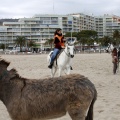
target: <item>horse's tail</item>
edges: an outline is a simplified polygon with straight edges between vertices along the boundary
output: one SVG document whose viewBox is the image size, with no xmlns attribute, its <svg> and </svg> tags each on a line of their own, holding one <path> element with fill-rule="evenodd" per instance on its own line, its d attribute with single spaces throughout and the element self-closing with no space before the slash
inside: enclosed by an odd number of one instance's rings
<svg viewBox="0 0 120 120">
<path fill-rule="evenodd" d="M 97 91 L 95 89 L 94 96 L 94 97 L 89 108 L 87 115 L 85 120 L 93 120 L 93 107 L 95 102 L 97 98 Z"/>
</svg>

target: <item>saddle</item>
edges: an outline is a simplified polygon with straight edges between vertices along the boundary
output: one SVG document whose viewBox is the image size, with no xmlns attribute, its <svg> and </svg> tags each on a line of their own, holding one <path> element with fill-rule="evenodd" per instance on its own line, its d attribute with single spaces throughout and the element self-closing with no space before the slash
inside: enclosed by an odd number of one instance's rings
<svg viewBox="0 0 120 120">
<path fill-rule="evenodd" d="M 62 52 L 65 50 L 63 49 L 60 50 L 60 51 L 56 56 L 53 62 L 54 63 L 55 61 L 57 66 L 57 60 Z M 50 59 L 52 57 L 53 51 L 50 55 Z"/>
</svg>

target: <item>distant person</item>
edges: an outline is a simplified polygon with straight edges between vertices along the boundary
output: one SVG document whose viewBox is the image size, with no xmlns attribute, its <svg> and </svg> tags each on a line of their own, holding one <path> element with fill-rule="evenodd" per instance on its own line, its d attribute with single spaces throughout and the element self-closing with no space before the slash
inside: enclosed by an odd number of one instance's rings
<svg viewBox="0 0 120 120">
<path fill-rule="evenodd" d="M 115 48 L 113 48 L 112 53 L 112 57 L 113 69 L 113 73 L 116 74 L 117 67 L 118 57 L 117 49 Z"/>
<path fill-rule="evenodd" d="M 115 48 L 113 48 L 112 53 L 112 62 L 117 61 L 118 53 L 117 54 L 117 49 Z"/>
<path fill-rule="evenodd" d="M 120 61 L 120 46 L 118 52 L 118 53 L 117 57 L 118 55 L 118 61 Z"/>
<path fill-rule="evenodd" d="M 55 45 L 54 49 L 51 59 L 50 63 L 48 67 L 49 68 L 51 69 L 53 65 L 54 60 L 61 50 L 61 49 L 65 48 L 65 46 L 64 41 L 65 43 L 64 39 L 63 41 L 64 37 L 62 34 L 62 30 L 59 28 L 55 31 L 54 36 L 54 47 Z"/>
</svg>

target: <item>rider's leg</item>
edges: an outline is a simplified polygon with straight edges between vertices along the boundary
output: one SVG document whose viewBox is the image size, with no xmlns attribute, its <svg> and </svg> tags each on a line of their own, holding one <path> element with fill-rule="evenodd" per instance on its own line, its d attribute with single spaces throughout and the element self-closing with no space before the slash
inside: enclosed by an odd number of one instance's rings
<svg viewBox="0 0 120 120">
<path fill-rule="evenodd" d="M 52 68 L 55 57 L 56 57 L 60 50 L 56 48 L 55 47 L 51 58 L 50 65 L 47 67 Z"/>
</svg>

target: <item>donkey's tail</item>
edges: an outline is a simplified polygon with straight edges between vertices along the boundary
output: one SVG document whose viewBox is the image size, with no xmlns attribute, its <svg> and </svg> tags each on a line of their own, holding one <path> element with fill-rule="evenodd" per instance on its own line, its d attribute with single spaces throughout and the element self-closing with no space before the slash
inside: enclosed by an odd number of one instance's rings
<svg viewBox="0 0 120 120">
<path fill-rule="evenodd" d="M 94 97 L 89 108 L 88 113 L 85 120 L 93 120 L 93 107 L 95 102 L 97 98 L 97 91 L 95 89 L 94 93 Z"/>
</svg>

